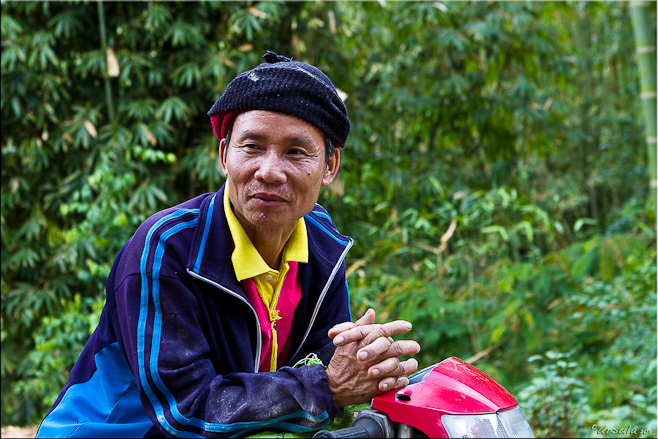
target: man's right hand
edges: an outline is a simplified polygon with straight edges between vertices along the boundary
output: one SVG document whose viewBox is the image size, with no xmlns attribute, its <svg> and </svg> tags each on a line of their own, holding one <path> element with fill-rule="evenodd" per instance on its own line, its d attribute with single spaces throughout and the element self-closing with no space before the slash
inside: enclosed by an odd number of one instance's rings
<svg viewBox="0 0 658 439">
<path fill-rule="evenodd" d="M 401 356 L 417 354 L 420 350 L 420 346 L 416 341 L 410 340 L 394 341 L 393 336 L 409 332 L 412 328 L 411 323 L 401 320 L 380 324 L 374 324 L 375 314 L 374 309 L 369 309 L 357 322 L 347 322 L 337 325 L 329 331 L 328 335 L 333 341 L 337 348 L 327 368 L 328 381 L 336 403 L 341 407 L 353 404 L 368 402 L 376 395 L 386 391 L 406 386 L 409 380 L 403 376 L 414 372 L 419 365 L 414 358 L 404 361 L 399 360 Z"/>
</svg>

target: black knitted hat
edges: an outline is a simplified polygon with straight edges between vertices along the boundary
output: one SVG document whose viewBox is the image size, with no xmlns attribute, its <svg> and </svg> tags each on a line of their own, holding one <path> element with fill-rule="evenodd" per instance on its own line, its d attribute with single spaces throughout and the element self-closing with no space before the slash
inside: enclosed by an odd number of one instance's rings
<svg viewBox="0 0 658 439">
<path fill-rule="evenodd" d="M 232 80 L 222 95 L 208 112 L 216 137 L 220 140 L 224 138 L 231 121 L 241 112 L 251 110 L 266 110 L 284 113 L 301 118 L 317 127 L 330 137 L 336 146 L 344 146 L 350 130 L 350 124 L 345 106 L 330 79 L 316 67 L 278 55 L 270 50 L 262 57 L 267 61 L 253 69 L 242 73 Z"/>
</svg>

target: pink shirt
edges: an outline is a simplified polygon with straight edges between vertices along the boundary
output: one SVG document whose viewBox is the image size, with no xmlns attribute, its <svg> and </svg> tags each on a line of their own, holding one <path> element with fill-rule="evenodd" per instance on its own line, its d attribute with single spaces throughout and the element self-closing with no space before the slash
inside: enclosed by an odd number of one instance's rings
<svg viewBox="0 0 658 439">
<path fill-rule="evenodd" d="M 277 318 L 270 323 L 269 312 L 259 295 L 252 277 L 241 282 L 250 302 L 256 311 L 260 325 L 262 341 L 259 372 L 267 372 L 271 370 L 271 362 L 273 343 L 273 329 L 277 334 L 277 365 L 285 362 L 290 349 L 291 339 L 291 331 L 295 310 L 301 298 L 301 280 L 297 274 L 298 262 L 290 260 L 289 264 L 290 268 L 284 279 L 276 306 Z"/>
</svg>

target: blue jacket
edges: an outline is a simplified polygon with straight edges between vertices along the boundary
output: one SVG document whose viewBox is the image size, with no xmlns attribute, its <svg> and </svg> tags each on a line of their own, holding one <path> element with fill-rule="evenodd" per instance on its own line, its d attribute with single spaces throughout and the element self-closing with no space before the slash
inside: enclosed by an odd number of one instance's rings
<svg viewBox="0 0 658 439">
<path fill-rule="evenodd" d="M 277 372 L 257 373 L 261 348 L 260 329 L 256 314 L 235 276 L 231 261 L 232 243 L 222 204 L 224 186 L 219 192 L 202 195 L 148 218 L 123 247 L 115 260 L 106 285 L 107 299 L 97 327 L 72 370 L 68 382 L 40 426 L 37 437 L 130 437 L 175 436 L 195 437 L 240 436 L 267 430 L 302 432 L 321 428 L 343 413 L 333 400 L 322 365 L 289 367 L 310 353 L 317 353 L 326 365 L 335 351 L 326 333 L 334 324 L 350 320 L 349 295 L 345 275 L 345 255 L 352 245 L 352 239 L 339 234 L 327 212 L 318 205 L 305 217 L 309 242 L 309 263 L 300 265 L 302 297 L 294 317 L 290 355 Z"/>
</svg>

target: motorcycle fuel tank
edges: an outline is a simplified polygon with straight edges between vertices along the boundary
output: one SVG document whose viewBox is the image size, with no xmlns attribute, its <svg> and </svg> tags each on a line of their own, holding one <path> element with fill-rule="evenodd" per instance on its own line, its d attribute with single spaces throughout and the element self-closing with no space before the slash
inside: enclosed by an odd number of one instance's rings
<svg viewBox="0 0 658 439">
<path fill-rule="evenodd" d="M 392 421 L 411 426 L 431 437 L 525 437 L 533 433 L 525 418 L 518 408 L 518 401 L 504 388 L 491 378 L 471 365 L 455 357 L 450 357 L 435 365 L 425 369 L 410 377 L 410 384 L 404 388 L 385 393 L 374 398 L 371 407 L 386 413 Z"/>
</svg>

